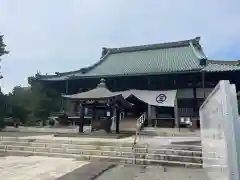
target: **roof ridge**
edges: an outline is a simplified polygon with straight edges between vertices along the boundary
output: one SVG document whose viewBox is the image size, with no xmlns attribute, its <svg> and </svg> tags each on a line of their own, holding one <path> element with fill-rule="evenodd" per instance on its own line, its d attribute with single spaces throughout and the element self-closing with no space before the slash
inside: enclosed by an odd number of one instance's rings
<svg viewBox="0 0 240 180">
<path fill-rule="evenodd" d="M 206 59 L 208 58 L 204 55 L 206 54 L 201 53 L 197 48 L 196 49 L 192 42 L 191 40 L 190 42 L 190 46 L 193 52 L 198 59 Z"/>
<path fill-rule="evenodd" d="M 83 73 L 88 73 L 90 71 L 95 67 L 102 63 L 110 53 L 110 52 L 111 51 L 107 50 L 106 54 L 103 55 L 100 59 L 100 60 L 89 66 L 84 68 L 85 72 Z"/>
<path fill-rule="evenodd" d="M 235 65 L 235 66 L 239 64 L 240 62 L 240 60 L 208 60 L 208 63 L 216 64 L 231 65 Z"/>
<path fill-rule="evenodd" d="M 106 49 L 112 53 L 130 52 L 134 51 L 151 50 L 165 48 L 171 48 L 185 46 L 189 46 L 191 41 L 195 46 L 195 44 L 199 44 L 200 38 L 201 37 L 197 37 L 192 39 L 187 40 L 175 41 L 171 42 L 167 42 L 152 44 L 142 45 L 134 46 L 130 46 L 115 48 L 103 48 Z"/>
</svg>

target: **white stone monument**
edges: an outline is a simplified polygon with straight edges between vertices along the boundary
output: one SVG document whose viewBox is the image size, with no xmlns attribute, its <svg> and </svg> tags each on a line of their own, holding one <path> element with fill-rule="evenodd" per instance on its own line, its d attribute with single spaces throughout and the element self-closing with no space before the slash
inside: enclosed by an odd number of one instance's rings
<svg viewBox="0 0 240 180">
<path fill-rule="evenodd" d="M 209 95 L 200 108 L 201 137 L 202 142 L 203 154 L 203 168 L 205 168 L 208 173 L 209 177 L 213 180 L 239 180 L 240 144 L 240 121 L 238 113 L 237 97 L 235 85 L 231 85 L 229 81 L 220 81 L 214 89 Z"/>
</svg>

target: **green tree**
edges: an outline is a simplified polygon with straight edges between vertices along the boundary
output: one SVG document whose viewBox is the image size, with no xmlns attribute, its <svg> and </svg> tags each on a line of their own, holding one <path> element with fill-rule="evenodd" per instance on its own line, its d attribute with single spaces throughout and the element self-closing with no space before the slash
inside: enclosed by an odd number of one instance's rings
<svg viewBox="0 0 240 180">
<path fill-rule="evenodd" d="M 0 130 L 4 128 L 5 126 L 4 117 L 6 117 L 7 113 L 6 107 L 6 103 L 7 97 L 1 92 L 1 88 L 0 90 Z"/>
<path fill-rule="evenodd" d="M 1 105 L 0 109 L 1 107 L 0 112 L 0 131 L 3 127 L 4 129 L 4 118 L 3 120 L 4 116 L 5 106 L 6 102 L 4 101 L 6 101 L 6 97 L 3 95 L 1 91 L 0 92 L 0 107 Z M 3 41 L 3 35 L 0 35 L 0 62 L 1 60 L 1 56 L 2 56 L 9 53 L 10 52 L 6 50 L 6 46 Z M 0 74 L 0 80 L 2 77 L 1 72 Z M 1 69 L 1 65 L 0 67 Z"/>
<path fill-rule="evenodd" d="M 0 35 L 0 56 L 4 56 L 2 55 L 7 54 L 10 52 L 5 49 L 6 46 L 3 41 L 3 35 Z"/>
<path fill-rule="evenodd" d="M 51 112 L 55 111 L 59 111 L 61 103 L 60 104 L 61 101 L 60 94 L 54 90 L 46 86 L 38 81 L 37 78 L 38 74 L 35 75 L 28 78 L 29 87 L 22 87 L 18 86 L 14 87 L 12 92 L 8 94 L 8 109 L 10 109 L 11 115 L 14 119 L 18 120 L 22 123 L 26 125 L 33 125 L 41 121 L 44 122 L 49 116 Z"/>
<path fill-rule="evenodd" d="M 28 82 L 31 87 L 31 91 L 32 99 L 34 99 L 34 101 L 32 105 L 34 109 L 33 112 L 35 117 L 36 117 L 42 120 L 46 120 L 49 116 L 51 112 L 55 111 L 59 111 L 61 103 L 61 98 L 59 93 L 53 89 L 45 85 L 37 80 L 37 78 L 40 74 L 39 72 L 34 76 L 32 76 L 28 78 Z"/>
<path fill-rule="evenodd" d="M 1 56 L 2 56 L 9 53 L 10 52 L 6 50 L 6 46 L 3 41 L 3 35 L 0 35 L 0 62 L 1 60 Z M 0 77 L 1 78 L 2 78 L 2 74 Z"/>
<path fill-rule="evenodd" d="M 27 120 L 32 108 L 31 109 L 31 104 L 30 93 L 27 88 L 19 87 L 21 86 L 16 86 L 15 88 L 14 86 L 12 93 L 9 93 L 8 96 L 8 101 L 7 101 L 9 112 L 9 116 L 14 117 L 12 118 L 16 121 L 19 121 L 24 124 Z"/>
</svg>

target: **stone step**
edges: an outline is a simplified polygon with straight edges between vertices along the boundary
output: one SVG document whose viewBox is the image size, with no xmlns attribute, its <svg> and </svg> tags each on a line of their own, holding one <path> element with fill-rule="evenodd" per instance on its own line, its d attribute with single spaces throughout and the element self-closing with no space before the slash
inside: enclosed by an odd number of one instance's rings
<svg viewBox="0 0 240 180">
<path fill-rule="evenodd" d="M 164 146 L 172 149 L 181 150 L 187 150 L 198 151 L 202 151 L 202 147 L 198 146 L 186 146 L 178 145 L 174 145 L 170 144 L 172 145 Z"/>
<path fill-rule="evenodd" d="M 115 146 L 128 147 L 132 147 L 133 143 L 133 141 L 128 142 L 118 141 L 117 138 L 115 142 L 113 141 L 108 142 L 106 141 L 86 141 L 76 140 L 50 139 L 45 139 L 31 138 L 27 138 L 9 137 L 0 137 L 0 142 L 4 141 L 13 142 L 28 142 L 43 143 L 62 144 L 82 145 L 88 145 L 107 146 Z M 175 144 L 172 144 L 168 145 L 164 145 L 161 147 L 166 147 L 170 148 L 186 150 L 190 149 L 196 151 L 201 151 L 202 149 L 202 147 L 197 145 L 193 145 Z M 142 148 L 149 146 L 148 144 L 143 144 L 139 143 L 138 142 L 137 147 Z"/>
<path fill-rule="evenodd" d="M 0 137 L 0 142 L 4 141 L 13 142 L 27 142 L 44 143 L 48 143 L 61 144 L 65 144 L 82 145 L 87 145 L 110 146 L 110 145 L 114 146 L 118 145 L 125 146 L 132 146 L 133 141 L 129 142 L 124 142 L 118 141 L 116 138 L 116 141 L 96 141 L 98 140 L 92 141 L 71 140 L 55 139 L 49 139 L 27 138 L 9 137 Z M 139 144 L 138 147 L 144 147 L 147 145 Z"/>
<path fill-rule="evenodd" d="M 193 156 L 183 156 L 176 154 L 168 154 L 152 153 L 154 154 L 149 153 L 129 152 L 113 151 L 93 150 L 74 149 L 68 148 L 57 148 L 37 147 L 24 146 L 6 145 L 0 145 L 0 149 L 7 151 L 10 150 L 23 151 L 40 152 L 59 153 L 72 154 L 93 155 L 102 156 L 102 155 L 106 156 L 117 157 L 137 158 L 146 159 L 160 160 L 177 161 L 187 162 L 202 163 L 202 159 L 201 157 Z"/>
<path fill-rule="evenodd" d="M 89 141 L 81 141 L 65 140 L 47 139 L 30 139 L 32 138 L 25 139 L 15 138 L 9 137 L 11 138 L 7 138 L 3 137 L 5 138 L 0 139 L 0 143 L 3 142 L 13 143 L 17 142 L 26 143 L 39 143 L 50 144 L 48 143 L 55 144 L 62 144 L 81 145 L 86 145 L 107 146 L 111 146 L 132 147 L 133 143 L 131 142 L 113 142 Z M 185 150 L 190 149 L 196 151 L 201 151 L 202 149 L 202 147 L 201 146 L 191 145 L 184 145 L 178 144 L 180 145 L 175 144 L 172 144 L 168 145 L 162 145 L 161 147 L 171 148 L 178 149 L 183 149 L 181 150 L 187 149 Z M 152 145 L 146 144 L 142 144 L 138 143 L 136 146 L 136 147 L 141 148 L 145 148 L 150 146 Z"/>
<path fill-rule="evenodd" d="M 14 149 L 10 150 L 11 149 L 6 150 L 4 149 L 0 149 L 0 152 L 17 153 L 19 153 L 24 154 L 28 156 L 35 155 L 42 156 L 59 157 L 72 158 L 76 158 L 77 160 L 88 161 L 104 161 L 122 163 L 131 164 L 150 165 L 156 165 L 175 166 L 195 167 L 202 167 L 202 164 L 200 163 L 186 162 L 179 161 L 175 161 L 171 160 L 172 161 L 164 160 L 147 159 L 141 158 L 133 158 L 117 156 L 97 155 L 74 154 L 67 153 L 51 152 L 38 151 L 22 150 L 18 150 Z"/>
<path fill-rule="evenodd" d="M 126 153 L 134 151 L 132 147 L 110 146 L 88 145 L 82 145 L 64 144 L 44 143 L 26 142 L 22 142 L 4 141 L 0 141 L 0 146 L 10 145 L 15 146 L 22 146 L 31 147 L 38 148 L 36 147 L 43 148 L 56 148 L 73 149 L 90 150 L 109 151 L 125 152 Z M 199 151 L 181 150 L 183 149 L 178 150 L 167 148 L 166 149 L 162 148 L 156 149 L 148 147 L 149 148 L 145 148 L 139 147 L 141 148 L 134 148 L 135 152 L 140 153 L 160 154 L 176 154 L 180 156 L 188 156 L 201 157 L 202 155 L 203 154 Z"/>
</svg>

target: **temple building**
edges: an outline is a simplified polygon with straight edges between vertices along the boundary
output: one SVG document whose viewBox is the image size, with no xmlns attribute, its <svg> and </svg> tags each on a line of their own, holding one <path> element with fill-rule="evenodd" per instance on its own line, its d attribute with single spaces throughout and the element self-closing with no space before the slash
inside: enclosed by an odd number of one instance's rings
<svg viewBox="0 0 240 180">
<path fill-rule="evenodd" d="M 199 115 L 198 111 L 201 104 L 219 80 L 228 80 L 236 85 L 238 91 L 240 88 L 240 68 L 238 61 L 225 61 L 209 60 L 205 54 L 199 42 L 200 38 L 198 37 L 193 39 L 181 41 L 156 44 L 115 48 L 102 48 L 101 59 L 91 66 L 74 71 L 65 72 L 61 73 L 57 72 L 53 75 L 42 75 L 37 78 L 46 85 L 54 88 L 66 96 L 71 96 L 88 91 L 97 87 L 101 79 L 104 79 L 106 87 L 109 92 L 119 94 L 132 105 L 131 110 L 126 110 L 127 116 L 139 117 L 142 112 L 146 112 L 147 116 L 146 124 L 149 126 L 159 126 L 178 127 L 184 122 L 189 119 L 199 121 Z M 69 103 L 67 111 L 79 111 L 73 104 Z M 101 93 L 96 96 L 100 97 Z"/>
</svg>

